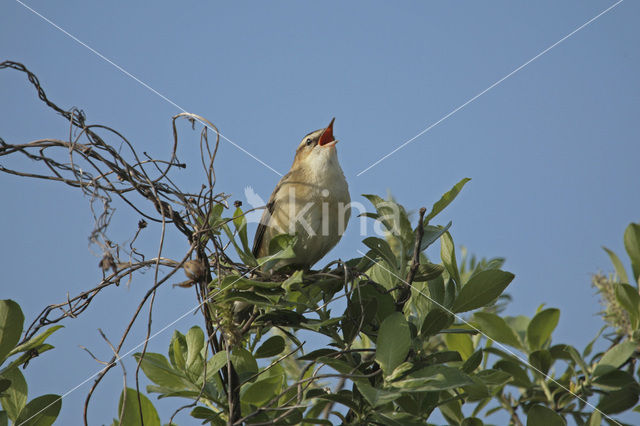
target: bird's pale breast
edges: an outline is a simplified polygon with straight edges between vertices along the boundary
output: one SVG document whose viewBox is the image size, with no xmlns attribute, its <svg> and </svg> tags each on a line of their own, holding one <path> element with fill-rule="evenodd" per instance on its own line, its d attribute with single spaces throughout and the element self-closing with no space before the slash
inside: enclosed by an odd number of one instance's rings
<svg viewBox="0 0 640 426">
<path fill-rule="evenodd" d="M 315 173 L 313 168 L 293 174 L 281 183 L 275 198 L 275 208 L 269 221 L 269 225 L 265 232 L 265 241 L 269 241 L 276 235 L 285 233 L 298 236 L 298 241 L 294 249 L 297 256 L 286 263 L 310 266 L 314 264 L 336 245 L 344 232 L 350 216 L 349 204 L 350 200 L 347 182 L 339 166 L 336 161 L 336 167 L 329 166 L 321 169 L 325 173 Z M 260 251 L 259 256 L 267 255 L 267 247 L 263 246 Z"/>
</svg>

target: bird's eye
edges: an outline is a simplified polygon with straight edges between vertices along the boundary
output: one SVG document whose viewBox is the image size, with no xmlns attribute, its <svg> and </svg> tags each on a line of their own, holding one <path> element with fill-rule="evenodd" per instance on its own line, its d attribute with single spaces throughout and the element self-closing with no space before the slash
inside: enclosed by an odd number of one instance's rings
<svg viewBox="0 0 640 426">
<path fill-rule="evenodd" d="M 309 146 L 312 144 L 312 141 L 309 137 L 306 141 L 306 145 Z"/>
</svg>

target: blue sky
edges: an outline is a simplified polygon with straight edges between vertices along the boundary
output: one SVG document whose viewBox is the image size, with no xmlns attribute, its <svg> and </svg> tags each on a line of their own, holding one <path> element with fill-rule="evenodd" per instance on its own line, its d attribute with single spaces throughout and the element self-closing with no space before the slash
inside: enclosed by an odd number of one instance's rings
<svg viewBox="0 0 640 426">
<path fill-rule="evenodd" d="M 365 173 L 360 172 L 610 6 L 614 1 L 581 1 L 408 2 L 397 5 L 386 2 L 204 2 L 106 3 L 29 1 L 25 3 L 187 111 L 209 118 L 227 137 L 282 174 L 289 169 L 299 138 L 336 118 L 335 131 L 340 159 L 354 200 L 364 202 L 361 193 L 392 194 L 411 211 L 429 205 L 464 176 L 473 179 L 438 222 L 452 221 L 453 240 L 479 256 L 504 256 L 516 279 L 508 290 L 514 299 L 508 313 L 532 315 L 541 303 L 563 310 L 554 341 L 584 346 L 600 328 L 599 305 L 589 282 L 592 272 L 612 270 L 602 244 L 623 255 L 622 234 L 628 222 L 639 221 L 638 177 L 640 84 L 639 3 L 625 1 Z M 6 0 L 0 7 L 0 53 L 2 58 L 22 62 L 38 75 L 49 97 L 65 109 L 75 105 L 85 111 L 89 121 L 118 128 L 140 150 L 156 156 L 168 156 L 171 139 L 171 116 L 181 111 L 18 3 Z M 86 199 L 62 185 L 1 175 L 2 202 L 0 258 L 3 266 L 2 298 L 17 299 L 30 319 L 45 306 L 95 285 L 102 276 L 96 266 L 99 258 L 86 247 L 92 222 Z M 111 357 L 110 349 L 98 336 L 97 327 L 117 341 L 140 296 L 152 281 L 148 273 L 127 286 L 108 289 L 79 320 L 69 320 L 51 341 L 58 347 L 27 368 L 32 397 L 45 393 L 65 393 L 100 368 L 78 345 L 85 346 L 103 360 Z M 43 107 L 21 73 L 0 72 L 0 136 L 12 144 L 47 137 L 64 138 L 69 129 L 62 119 Z M 249 184 L 266 199 L 280 177 L 227 142 L 222 143 L 216 163 L 217 189 L 240 199 Z M 167 287 L 160 291 L 154 311 L 154 329 L 159 329 L 193 307 L 193 292 Z M 115 369 L 98 391 L 91 409 L 92 423 L 108 422 L 115 412 L 122 377 Z M 78 423 L 80 408 L 90 384 L 83 385 L 64 399 L 61 424 Z M 123 241 L 134 232 L 138 216 L 118 205 L 112 238 Z M 329 257 L 352 258 L 363 247 L 354 225 Z M 183 126 L 181 160 L 197 164 L 197 134 Z M 189 316 L 152 341 L 149 350 L 164 353 L 173 327 L 184 332 L 198 319 Z M 175 177 L 185 187 L 197 190 L 204 178 L 196 166 Z M 180 238 L 170 237 L 167 254 L 179 257 L 187 245 Z M 34 169 L 33 165 L 18 159 L 2 159 L 2 165 Z M 124 348 L 132 348 L 144 336 L 143 322 Z M 139 245 L 150 249 L 158 241 L 151 229 Z"/>
</svg>

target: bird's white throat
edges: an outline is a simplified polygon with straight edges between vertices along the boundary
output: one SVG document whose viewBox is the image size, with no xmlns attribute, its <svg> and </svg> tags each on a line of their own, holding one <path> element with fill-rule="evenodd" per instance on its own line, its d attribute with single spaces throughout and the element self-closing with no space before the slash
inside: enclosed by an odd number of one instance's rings
<svg viewBox="0 0 640 426">
<path fill-rule="evenodd" d="M 334 198 L 343 198 L 344 193 L 347 192 L 347 185 L 345 177 L 341 167 L 339 163 L 335 147 L 322 147 L 318 146 L 314 150 L 306 159 L 305 169 L 312 181 L 314 181 L 321 191 L 325 189 L 329 191 L 329 197 Z"/>
</svg>

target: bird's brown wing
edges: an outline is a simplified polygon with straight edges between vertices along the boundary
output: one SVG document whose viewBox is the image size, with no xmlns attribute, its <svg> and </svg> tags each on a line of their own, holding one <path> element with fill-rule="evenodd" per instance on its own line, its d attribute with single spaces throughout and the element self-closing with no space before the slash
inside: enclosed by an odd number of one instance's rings
<svg viewBox="0 0 640 426">
<path fill-rule="evenodd" d="M 257 228 L 254 240 L 252 251 L 253 255 L 257 258 L 264 237 L 268 222 L 274 209 L 274 202 L 270 201 L 266 206 Z"/>
<path fill-rule="evenodd" d="M 255 257 L 258 257 L 258 253 L 262 245 L 265 233 L 271 219 L 271 217 L 275 209 L 276 195 L 282 186 L 291 176 L 293 172 L 289 172 L 279 181 L 270 197 L 259 223 L 254 239 L 252 252 Z M 264 241 L 267 245 L 269 241 Z"/>
</svg>

